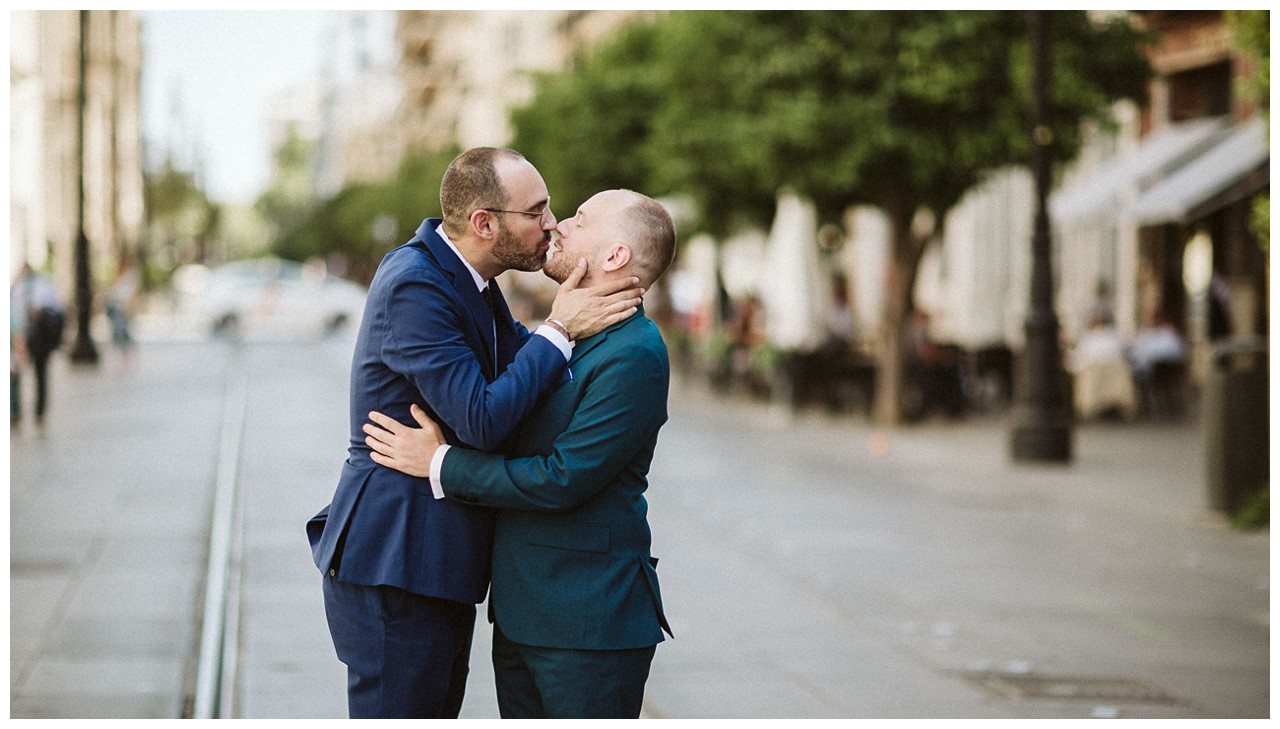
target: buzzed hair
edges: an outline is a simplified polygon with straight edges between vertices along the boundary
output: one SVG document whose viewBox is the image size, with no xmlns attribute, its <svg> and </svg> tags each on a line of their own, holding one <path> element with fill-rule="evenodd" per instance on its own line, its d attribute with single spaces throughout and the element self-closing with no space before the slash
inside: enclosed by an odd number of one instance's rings
<svg viewBox="0 0 1280 729">
<path fill-rule="evenodd" d="M 440 189 L 440 198 L 444 230 L 452 237 L 461 237 L 465 232 L 470 214 L 474 211 L 483 208 L 503 208 L 507 206 L 508 194 L 497 172 L 497 163 L 500 159 L 523 160 L 524 156 L 514 150 L 489 147 L 477 147 L 465 151 L 452 161 L 443 176 Z"/>
<path fill-rule="evenodd" d="M 637 192 L 626 190 L 635 197 L 635 202 L 625 210 L 632 239 L 640 250 L 639 267 L 646 278 L 645 286 L 653 285 L 666 271 L 674 259 L 676 247 L 676 235 L 674 223 L 667 209 L 654 199 Z"/>
</svg>

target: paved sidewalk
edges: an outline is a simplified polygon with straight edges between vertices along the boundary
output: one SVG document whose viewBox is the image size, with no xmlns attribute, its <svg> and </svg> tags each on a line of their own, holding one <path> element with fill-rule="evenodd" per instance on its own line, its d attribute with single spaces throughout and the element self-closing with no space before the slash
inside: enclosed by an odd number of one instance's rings
<svg viewBox="0 0 1280 729">
<path fill-rule="evenodd" d="M 996 419 L 883 431 L 862 421 L 807 415 L 796 418 L 766 406 L 718 400 L 690 387 L 673 396 L 673 418 L 660 439 L 650 493 L 655 549 L 676 639 L 660 646 L 646 697 L 652 715 L 676 717 L 940 718 L 1265 717 L 1269 715 L 1269 532 L 1238 533 L 1205 507 L 1202 437 L 1197 425 L 1089 424 L 1075 428 L 1075 460 L 1068 466 L 1013 465 L 1008 458 L 1009 425 Z"/>
<path fill-rule="evenodd" d="M 125 371 L 107 350 L 101 368 L 88 370 L 69 367 L 62 352 L 53 359 L 46 433 L 40 436 L 28 426 L 10 435 L 9 573 L 11 718 L 175 718 L 181 716 L 190 681 L 189 662 L 198 633 L 196 621 L 203 578 L 212 487 L 228 362 L 225 351 L 208 347 L 146 347 L 138 369 Z"/>
<path fill-rule="evenodd" d="M 671 420 L 660 437 L 648 501 L 663 594 L 676 639 L 660 644 L 646 695 L 645 716 L 656 718 L 1216 718 L 1269 716 L 1269 532 L 1238 532 L 1205 507 L 1202 440 L 1196 425 L 1086 425 L 1076 429 L 1076 459 L 1070 466 L 1025 466 L 1007 461 L 1007 424 L 993 419 L 883 431 L 859 420 L 787 415 L 765 405 L 721 400 L 689 387 L 672 391 Z M 310 346 L 261 344 L 235 350 L 210 342 L 144 343 L 137 369 L 125 372 L 109 359 L 95 372 L 56 366 L 48 434 L 10 434 L 11 717 L 174 718 L 186 707 L 222 407 L 232 373 L 246 372 L 250 386 L 242 469 L 245 516 L 245 572 L 236 715 L 247 718 L 338 718 L 345 715 L 344 670 L 333 655 L 302 525 L 332 494 L 346 436 L 346 372 L 351 343 L 338 340 Z M 496 718 L 482 605 L 464 718 Z"/>
</svg>

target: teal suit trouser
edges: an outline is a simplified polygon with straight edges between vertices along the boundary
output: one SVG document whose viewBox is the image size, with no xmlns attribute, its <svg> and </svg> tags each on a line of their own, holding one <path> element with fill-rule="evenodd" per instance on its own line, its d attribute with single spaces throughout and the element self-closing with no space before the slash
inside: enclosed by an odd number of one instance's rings
<svg viewBox="0 0 1280 729">
<path fill-rule="evenodd" d="M 634 719 L 640 716 L 645 686 L 656 646 L 619 650 L 584 650 L 543 648 L 516 643 L 508 639 L 495 624 L 493 639 L 493 658 L 499 711 L 503 719 L 563 718 Z"/>
</svg>

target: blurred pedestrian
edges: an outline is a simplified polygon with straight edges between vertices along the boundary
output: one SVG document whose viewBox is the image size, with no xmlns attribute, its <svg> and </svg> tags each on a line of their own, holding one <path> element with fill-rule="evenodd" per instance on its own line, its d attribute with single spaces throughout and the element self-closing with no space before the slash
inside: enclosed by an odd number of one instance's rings
<svg viewBox="0 0 1280 729">
<path fill-rule="evenodd" d="M 832 305 L 829 312 L 827 323 L 827 338 L 828 344 L 837 348 L 851 348 L 857 340 L 857 325 L 849 290 L 848 280 L 844 275 L 839 273 L 832 276 Z"/>
<path fill-rule="evenodd" d="M 490 607 L 493 624 L 493 659 L 499 708 L 502 718 L 638 718 L 655 647 L 670 630 L 663 613 L 644 496 L 659 429 L 667 419 L 669 364 L 665 345 L 656 325 L 642 311 L 596 336 L 578 341 L 571 364 L 575 378 L 550 394 L 517 429 L 510 455 L 447 446 L 439 427 L 418 408 L 412 412 L 421 428 L 409 427 L 375 412 L 367 428 L 375 460 L 418 477 L 428 476 L 435 497 L 497 508 Z M 676 232 L 669 216 L 657 201 L 630 191 L 612 190 L 597 194 L 582 205 L 577 216 L 561 223 L 559 245 L 543 272 L 563 282 L 580 254 L 590 260 L 584 284 L 638 276 L 647 290 L 667 268 L 674 254 Z"/>
<path fill-rule="evenodd" d="M 1114 318 L 1112 300 L 1112 290 L 1111 283 L 1106 279 L 1098 279 L 1095 285 L 1095 296 L 1089 311 L 1089 322 L 1100 321 L 1109 325 L 1114 323 Z"/>
<path fill-rule="evenodd" d="M 1082 335 L 1071 352 L 1070 366 L 1073 376 L 1073 393 L 1075 410 L 1083 420 L 1103 415 L 1115 414 L 1125 419 L 1133 419 L 1137 409 L 1136 390 L 1123 343 L 1113 323 L 1096 315 L 1091 321 L 1089 329 Z"/>
<path fill-rule="evenodd" d="M 734 307 L 733 316 L 726 324 L 726 333 L 728 337 L 728 346 L 724 367 L 729 379 L 729 384 L 740 383 L 752 394 L 761 394 L 767 392 L 770 373 L 760 355 L 767 349 L 766 326 L 766 312 L 760 298 L 754 293 L 748 293 L 743 301 Z"/>
<path fill-rule="evenodd" d="M 375 464 L 361 428 L 374 410 L 408 421 L 413 404 L 441 423 L 451 443 L 489 451 L 497 449 L 546 392 L 571 377 L 567 366 L 573 343 L 625 318 L 637 309 L 641 292 L 630 279 L 586 288 L 579 285 L 587 266 L 583 260 L 561 286 L 546 322 L 531 333 L 512 317 L 494 278 L 506 270 L 541 270 L 556 222 L 545 183 L 535 167 L 515 151 L 479 147 L 460 154 L 445 171 L 440 192 L 443 219 L 425 219 L 413 239 L 385 255 L 372 282 L 355 347 L 351 379 L 351 436 L 347 456 L 332 502 L 306 525 L 314 559 L 322 574 L 326 614 L 338 658 L 348 666 L 349 713 L 352 718 L 456 718 L 462 706 L 477 604 L 483 601 L 488 590 L 493 531 L 493 512 L 470 505 L 431 499 L 427 482 Z"/>
<path fill-rule="evenodd" d="M 1161 311 L 1157 311 L 1135 335 L 1129 349 L 1130 361 L 1144 409 L 1149 413 L 1163 412 L 1173 415 L 1180 410 L 1179 394 L 1186 355 L 1185 343 L 1175 327 Z"/>
<path fill-rule="evenodd" d="M 21 375 L 27 365 L 27 352 L 25 338 L 25 314 L 17 307 L 11 306 L 10 312 L 11 386 L 11 430 L 15 430 L 20 427 L 21 417 Z"/>
<path fill-rule="evenodd" d="M 1156 365 L 1162 363 L 1181 363 L 1186 359 L 1185 346 L 1181 336 L 1166 316 L 1161 312 L 1155 312 L 1143 328 L 1136 332 L 1129 352 L 1134 372 L 1141 381 L 1147 379 Z"/>
<path fill-rule="evenodd" d="M 106 301 L 106 310 L 112 329 L 112 341 L 121 354 L 126 368 L 132 364 L 136 345 L 131 328 L 132 319 L 139 305 L 141 293 L 141 280 L 137 266 L 125 261 L 108 291 Z"/>
<path fill-rule="evenodd" d="M 941 408 L 948 418 L 963 418 L 967 409 L 962 380 L 960 355 L 957 346 L 937 343 L 931 331 L 931 318 L 927 311 L 917 309 L 913 312 L 907 328 L 906 371 L 911 377 L 919 393 L 919 402 L 906 413 L 912 419 L 925 417 L 935 407 Z"/>
<path fill-rule="evenodd" d="M 1231 338 L 1235 335 L 1231 301 L 1231 286 L 1226 277 L 1222 274 L 1215 271 L 1212 275 L 1208 292 L 1208 335 L 1211 342 L 1215 344 Z"/>
<path fill-rule="evenodd" d="M 52 353 L 61 346 L 65 327 L 65 311 L 61 300 L 52 282 L 44 275 L 34 271 L 29 264 L 24 263 L 19 276 L 11 286 L 11 338 L 20 337 L 25 351 L 23 358 L 33 371 L 35 382 L 35 402 L 34 417 L 37 430 L 44 431 L 49 384 L 48 364 Z M 11 428 L 18 426 L 23 416 L 21 397 L 23 368 L 14 369 L 16 358 L 11 354 L 11 394 L 14 398 L 11 408 Z"/>
</svg>

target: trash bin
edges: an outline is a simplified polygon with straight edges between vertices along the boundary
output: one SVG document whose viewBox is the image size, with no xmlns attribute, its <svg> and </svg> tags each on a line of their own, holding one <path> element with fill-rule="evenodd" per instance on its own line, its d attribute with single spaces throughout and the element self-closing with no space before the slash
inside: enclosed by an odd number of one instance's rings
<svg viewBox="0 0 1280 729">
<path fill-rule="evenodd" d="M 1204 395 L 1203 420 L 1209 504 L 1214 509 L 1234 516 L 1254 495 L 1269 487 L 1269 392 L 1268 349 L 1266 343 L 1251 340 L 1230 342 L 1216 348 Z"/>
</svg>

